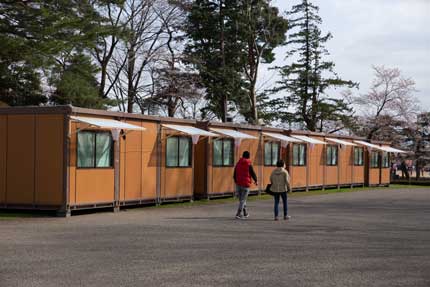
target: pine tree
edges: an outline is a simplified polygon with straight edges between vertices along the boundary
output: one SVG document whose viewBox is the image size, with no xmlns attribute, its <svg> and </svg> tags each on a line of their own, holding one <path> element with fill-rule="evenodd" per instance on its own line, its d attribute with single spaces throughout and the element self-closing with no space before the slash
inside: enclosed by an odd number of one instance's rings
<svg viewBox="0 0 430 287">
<path fill-rule="evenodd" d="M 211 111 L 220 119 L 225 122 L 227 118 L 228 106 L 229 101 L 237 102 L 245 93 L 244 86 L 245 84 L 240 71 L 241 61 L 240 53 L 241 49 L 237 40 L 237 28 L 234 21 L 235 13 L 234 1 L 216 0 L 195 0 L 192 5 L 189 13 L 186 31 L 190 38 L 185 50 L 187 58 L 187 62 L 193 65 L 199 72 L 201 78 L 206 90 L 206 97 L 208 102 L 207 111 Z"/>
<path fill-rule="evenodd" d="M 330 55 L 324 45 L 333 36 L 329 33 L 323 35 L 319 27 L 322 23 L 322 19 L 318 14 L 319 8 L 311 3 L 307 0 L 303 0 L 301 4 L 295 5 L 289 13 L 288 11 L 290 30 L 295 31 L 289 34 L 287 45 L 292 47 L 287 53 L 287 57 L 294 56 L 297 60 L 280 68 L 280 73 L 282 80 L 278 81 L 277 86 L 273 91 L 284 91 L 288 93 L 284 100 L 287 106 L 296 109 L 292 114 L 290 111 L 285 111 L 281 117 L 282 120 L 287 120 L 302 124 L 310 131 L 323 131 L 325 122 L 329 121 L 343 121 L 348 119 L 347 115 L 352 113 L 352 110 L 344 99 L 339 99 L 330 97 L 326 94 L 327 88 L 344 87 L 352 88 L 359 86 L 351 81 L 342 80 L 334 71 L 334 62 L 324 60 L 325 56 Z"/>
</svg>

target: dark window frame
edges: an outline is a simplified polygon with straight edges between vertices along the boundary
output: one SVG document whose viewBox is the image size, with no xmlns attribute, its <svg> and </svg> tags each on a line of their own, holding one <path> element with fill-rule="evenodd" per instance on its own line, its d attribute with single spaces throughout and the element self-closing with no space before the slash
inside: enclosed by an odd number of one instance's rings
<svg viewBox="0 0 430 287">
<path fill-rule="evenodd" d="M 264 143 L 264 166 L 275 166 L 278 164 L 274 163 L 273 162 L 273 157 L 272 159 L 273 153 L 273 146 L 274 144 L 277 145 L 278 151 L 277 150 L 278 160 L 280 159 L 281 147 L 280 143 L 275 141 L 267 141 L 265 142 Z M 266 144 L 270 144 L 270 164 L 266 164 L 266 155 L 265 151 L 266 147 Z"/>
<path fill-rule="evenodd" d="M 363 166 L 364 164 L 364 148 L 362 147 L 354 147 L 354 166 Z M 360 151 L 359 152 L 358 154 L 360 155 L 357 159 L 356 155 L 356 150 Z M 359 160 L 359 159 L 361 158 L 361 164 Z"/>
<path fill-rule="evenodd" d="M 375 169 L 380 168 L 381 164 L 380 159 L 380 153 L 377 151 L 371 151 L 369 156 L 370 158 L 370 165 L 369 163 L 370 168 Z M 376 157 L 377 161 L 376 159 L 376 165 L 374 164 L 375 162 L 373 161 L 374 157 L 373 155 L 375 154 L 377 155 Z"/>
<path fill-rule="evenodd" d="M 326 165 L 329 166 L 338 166 L 338 159 L 339 149 L 337 145 L 327 145 L 326 148 Z M 334 164 L 332 163 L 333 157 L 333 149 L 337 150 L 336 151 L 335 163 Z"/>
<path fill-rule="evenodd" d="M 79 169 L 113 169 L 114 167 L 114 142 L 112 137 L 112 133 L 110 131 L 94 130 L 81 130 L 76 133 L 76 168 Z M 91 133 L 95 135 L 94 138 L 93 146 L 94 150 L 94 165 L 91 167 L 87 166 L 81 167 L 83 166 L 79 166 L 79 151 L 78 153 L 79 147 L 79 138 L 78 134 L 81 133 Z M 96 151 L 97 143 L 97 134 L 106 134 L 108 133 L 109 134 L 110 142 L 110 161 L 109 166 L 105 167 L 97 167 L 96 165 L 97 149 Z"/>
<path fill-rule="evenodd" d="M 165 168 L 191 168 L 192 166 L 192 147 L 193 143 L 192 142 L 192 138 L 188 136 L 171 136 L 167 138 L 166 137 L 165 152 L 165 165 L 164 163 Z M 175 166 L 171 166 L 167 165 L 167 142 L 168 138 L 177 138 L 178 140 L 177 139 L 178 144 L 177 145 L 177 149 L 178 153 L 177 162 Z M 186 166 L 180 166 L 179 163 L 180 155 L 179 157 L 180 145 L 180 139 L 183 138 L 184 138 L 188 140 L 189 144 L 189 152 L 188 165 Z"/>
<path fill-rule="evenodd" d="M 307 144 L 294 143 L 292 147 L 292 166 L 306 166 L 307 164 Z M 301 147 L 303 147 L 304 151 L 304 157 L 303 164 L 300 164 L 300 157 L 299 159 L 300 151 L 300 147 Z M 294 161 L 294 155 L 295 147 L 298 146 L 299 148 L 298 147 L 297 161 L 297 165 Z"/>
<path fill-rule="evenodd" d="M 234 139 L 228 138 L 221 138 L 219 139 L 214 139 L 213 143 L 212 144 L 212 166 L 215 167 L 234 167 L 235 151 Z M 231 158 L 232 160 L 230 164 L 224 164 L 224 142 L 226 142 L 226 141 L 231 143 Z M 214 161 L 215 155 L 215 146 L 214 142 L 216 141 L 220 141 L 222 142 L 221 149 L 221 164 L 214 164 L 215 160 Z"/>
</svg>

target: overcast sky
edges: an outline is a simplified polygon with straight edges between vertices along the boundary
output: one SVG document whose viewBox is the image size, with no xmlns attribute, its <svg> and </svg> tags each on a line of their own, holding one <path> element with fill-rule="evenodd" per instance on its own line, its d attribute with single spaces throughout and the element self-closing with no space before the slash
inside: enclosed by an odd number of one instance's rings
<svg viewBox="0 0 430 287">
<path fill-rule="evenodd" d="M 344 79 L 360 82 L 360 90 L 356 93 L 365 93 L 368 89 L 373 78 L 372 65 L 384 65 L 388 67 L 396 67 L 400 69 L 404 76 L 414 78 L 418 91 L 415 96 L 421 101 L 424 110 L 430 111 L 430 0 L 310 0 L 320 8 L 320 15 L 323 20 L 322 31 L 333 33 L 333 38 L 326 45 L 330 53 L 330 59 L 334 61 L 336 65 L 335 71 Z M 302 2 L 299 0 L 273 0 L 273 4 L 283 11 L 290 10 L 293 5 Z M 263 72 L 260 85 L 269 80 L 273 83 L 275 71 Z M 277 59 L 275 64 L 282 64 L 284 52 L 282 48 L 277 50 Z"/>
</svg>

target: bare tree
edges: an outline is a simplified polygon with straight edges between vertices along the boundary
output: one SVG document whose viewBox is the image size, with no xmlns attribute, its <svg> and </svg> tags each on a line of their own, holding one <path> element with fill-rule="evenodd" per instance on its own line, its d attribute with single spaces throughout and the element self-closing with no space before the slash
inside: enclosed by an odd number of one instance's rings
<svg viewBox="0 0 430 287">
<path fill-rule="evenodd" d="M 98 92 L 100 98 L 108 98 L 114 86 L 119 79 L 120 74 L 125 64 L 124 60 L 120 66 L 118 66 L 114 63 L 115 67 L 110 67 L 112 64 L 113 55 L 116 50 L 121 38 L 125 33 L 125 28 L 128 23 L 123 21 L 124 5 L 108 2 L 105 4 L 95 1 L 93 5 L 95 5 L 97 10 L 104 16 L 104 21 L 98 24 L 105 29 L 102 29 L 102 33 L 98 34 L 97 40 L 97 44 L 92 51 L 92 55 L 100 69 L 99 91 Z M 112 73 L 111 69 L 117 73 Z M 111 77 L 109 77 L 109 72 L 111 72 Z"/>
<path fill-rule="evenodd" d="M 368 93 L 355 97 L 354 102 L 361 114 L 360 118 L 362 129 L 361 133 L 369 139 L 378 138 L 382 137 L 384 131 L 390 131 L 400 125 L 407 125 L 413 123 L 419 111 L 418 100 L 412 95 L 416 92 L 415 83 L 411 78 L 405 78 L 399 69 L 395 68 L 387 68 L 384 66 L 373 66 L 375 77 Z"/>
</svg>

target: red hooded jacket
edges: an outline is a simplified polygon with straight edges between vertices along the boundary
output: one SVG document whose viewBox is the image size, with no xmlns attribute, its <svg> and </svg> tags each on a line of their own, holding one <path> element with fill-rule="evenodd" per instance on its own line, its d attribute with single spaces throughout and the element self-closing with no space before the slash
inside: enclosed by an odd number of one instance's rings
<svg viewBox="0 0 430 287">
<path fill-rule="evenodd" d="M 252 178 L 256 182 L 257 182 L 257 178 L 253 169 L 250 159 L 242 158 L 240 158 L 235 167 L 234 172 L 234 179 L 236 184 L 243 187 L 250 187 L 252 182 Z"/>
</svg>

